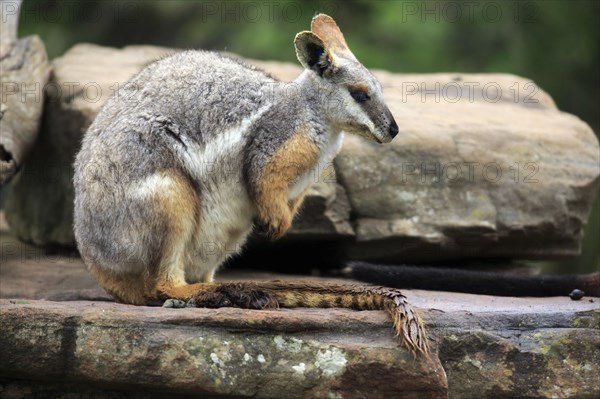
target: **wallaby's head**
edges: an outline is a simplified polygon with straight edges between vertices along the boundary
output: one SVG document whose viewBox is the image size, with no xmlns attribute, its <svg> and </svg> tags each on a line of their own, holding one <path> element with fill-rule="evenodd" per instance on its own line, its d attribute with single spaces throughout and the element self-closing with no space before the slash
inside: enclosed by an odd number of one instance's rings
<svg viewBox="0 0 600 399">
<path fill-rule="evenodd" d="M 390 142 L 398 132 L 398 127 L 390 111 L 384 102 L 381 86 L 377 80 L 355 57 L 349 49 L 341 32 L 334 20 L 327 15 L 319 14 L 313 18 L 311 25 L 311 31 L 304 31 L 297 34 L 295 40 L 296 53 L 300 62 L 309 72 L 319 91 L 321 98 L 327 105 L 327 115 L 331 123 L 341 130 L 375 141 L 383 143 Z"/>
</svg>

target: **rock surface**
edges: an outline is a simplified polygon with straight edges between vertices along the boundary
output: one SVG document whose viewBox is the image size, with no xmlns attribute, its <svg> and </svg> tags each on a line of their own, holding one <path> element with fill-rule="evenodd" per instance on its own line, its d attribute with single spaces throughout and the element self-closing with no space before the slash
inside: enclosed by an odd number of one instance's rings
<svg viewBox="0 0 600 399">
<path fill-rule="evenodd" d="M 0 25 L 0 79 L 2 86 L 2 97 L 0 104 L 0 187 L 6 184 L 23 164 L 27 155 L 37 138 L 43 109 L 44 97 L 43 89 L 51 72 L 43 42 L 36 35 L 21 39 L 17 39 L 17 30 L 20 4 L 20 0 L 2 1 L 0 13 L 2 21 Z"/>
<path fill-rule="evenodd" d="M 247 311 L 239 309 L 183 309 L 176 311 L 169 309 L 126 306 L 110 303 L 86 302 L 14 302 L 0 300 L 0 318 L 3 326 L 1 374 L 30 379 L 62 378 L 105 385 L 115 385 L 134 390 L 159 390 L 183 394 L 208 394 L 216 397 L 293 398 L 362 397 L 379 398 L 424 396 L 434 398 L 446 398 L 445 374 L 438 361 L 413 360 L 412 356 L 399 348 L 384 314 L 376 312 L 351 312 L 340 310 L 325 312 L 314 310 Z"/>
<path fill-rule="evenodd" d="M 318 237 L 322 240 L 329 235 L 337 239 L 341 239 L 354 236 L 354 232 L 350 222 L 350 215 L 351 209 L 344 187 L 336 183 L 334 170 L 331 164 L 331 176 L 326 178 L 332 180 L 318 180 L 310 187 L 300 212 L 294 223 L 293 229 L 289 233 L 287 238 L 292 239 L 296 237 Z"/>
<path fill-rule="evenodd" d="M 335 163 L 338 176 L 350 199 L 358 245 L 352 247 L 351 256 L 372 259 L 442 260 L 473 257 L 550 258 L 578 254 L 582 232 L 600 182 L 600 165 L 598 143 L 591 129 L 576 117 L 558 111 L 547 93 L 538 90 L 530 99 L 526 94 L 539 89 L 522 78 L 508 75 L 466 75 L 462 74 L 402 75 L 380 74 L 388 103 L 398 122 L 402 133 L 390 146 L 380 146 L 349 136 Z M 469 93 L 468 87 L 497 87 L 497 97 L 475 88 Z M 455 102 L 449 88 L 455 88 L 455 93 L 462 93 Z M 430 90 L 410 93 L 413 86 Z M 514 97 L 518 88 L 522 97 Z"/>
<path fill-rule="evenodd" d="M 236 309 L 168 309 L 130 306 L 111 303 L 89 276 L 79 258 L 44 254 L 42 250 L 20 244 L 1 230 L 3 243 L 0 266 L 0 386 L 9 398 L 152 398 L 175 397 L 191 391 L 215 398 L 230 397 L 227 393 L 238 392 L 238 397 L 271 397 L 344 398 L 363 397 L 401 398 L 444 397 L 445 387 L 438 360 L 446 371 L 449 398 L 598 398 L 600 391 L 600 297 L 573 301 L 566 297 L 542 298 L 514 298 L 406 290 L 407 299 L 423 314 L 433 346 L 434 360 L 428 365 L 413 361 L 392 336 L 391 323 L 383 312 L 371 311 L 357 312 L 339 309 L 299 309 L 275 311 L 251 311 Z M 294 276 L 238 272 L 219 274 L 221 280 L 298 278 Z"/>
<path fill-rule="evenodd" d="M 337 177 L 328 168 L 323 175 L 314 177 L 317 183 L 293 229 L 281 245 L 292 245 L 296 240 L 340 242 L 337 248 L 346 258 L 402 262 L 423 262 L 461 258 L 495 257 L 549 259 L 577 255 L 584 226 L 600 182 L 600 165 L 598 141 L 589 127 L 576 117 L 557 110 L 551 98 L 532 83 L 517 76 L 493 74 L 461 74 L 403 75 L 379 71 L 374 73 L 382 83 L 387 101 L 399 124 L 401 133 L 391 145 L 378 145 L 348 136 L 334 166 Z M 73 246 L 71 163 L 82 135 L 105 100 L 123 82 L 145 64 L 171 50 L 145 46 L 132 46 L 120 50 L 89 45 L 78 45 L 53 62 L 55 74 L 51 83 L 62 88 L 61 96 L 51 94 L 39 142 L 7 201 L 8 219 L 14 231 L 21 239 L 41 245 Z M 291 64 L 251 61 L 283 79 L 292 80 L 301 69 Z"/>
</svg>

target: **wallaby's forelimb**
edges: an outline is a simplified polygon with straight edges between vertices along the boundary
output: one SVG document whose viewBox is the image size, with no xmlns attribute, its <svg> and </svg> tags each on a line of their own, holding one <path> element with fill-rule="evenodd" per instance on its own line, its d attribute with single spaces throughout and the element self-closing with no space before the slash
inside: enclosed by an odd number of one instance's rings
<svg viewBox="0 0 600 399">
<path fill-rule="evenodd" d="M 160 299 L 178 299 L 187 301 L 199 307 L 223 307 L 234 306 L 253 309 L 259 309 L 283 307 L 288 308 L 302 307 L 313 308 L 347 308 L 357 310 L 385 310 L 392 318 L 396 335 L 413 354 L 429 354 L 428 343 L 423 323 L 406 298 L 398 289 L 376 286 L 319 283 L 310 281 L 296 282 L 275 280 L 273 281 L 195 284 L 163 289 L 159 295 Z"/>
</svg>

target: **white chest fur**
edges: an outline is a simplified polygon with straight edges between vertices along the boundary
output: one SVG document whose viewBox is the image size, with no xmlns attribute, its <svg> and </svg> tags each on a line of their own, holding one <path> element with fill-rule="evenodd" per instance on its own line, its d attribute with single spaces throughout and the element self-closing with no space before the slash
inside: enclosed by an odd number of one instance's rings
<svg viewBox="0 0 600 399">
<path fill-rule="evenodd" d="M 331 136 L 329 141 L 324 146 L 321 150 L 319 158 L 314 168 L 302 174 L 290 187 L 288 193 L 288 199 L 291 200 L 296 198 L 312 184 L 318 182 L 325 169 L 337 154 L 341 148 L 343 142 L 344 134 L 345 133 L 341 132 Z"/>
</svg>

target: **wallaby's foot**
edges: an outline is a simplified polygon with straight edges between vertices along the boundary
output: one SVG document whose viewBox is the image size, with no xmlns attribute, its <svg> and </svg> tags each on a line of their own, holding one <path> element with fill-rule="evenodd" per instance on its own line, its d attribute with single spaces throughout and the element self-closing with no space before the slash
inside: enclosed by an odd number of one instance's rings
<svg viewBox="0 0 600 399">
<path fill-rule="evenodd" d="M 187 304 L 186 303 L 185 301 L 176 299 L 168 299 L 163 303 L 162 307 L 167 308 L 185 308 Z"/>
<path fill-rule="evenodd" d="M 190 300 L 186 306 L 193 307 L 219 308 L 222 307 L 238 307 L 248 309 L 277 309 L 279 306 L 275 298 L 271 295 L 265 292 L 240 284 L 233 283 L 229 284 L 224 284 L 220 285 L 213 290 L 206 292 L 202 292 Z"/>
</svg>

